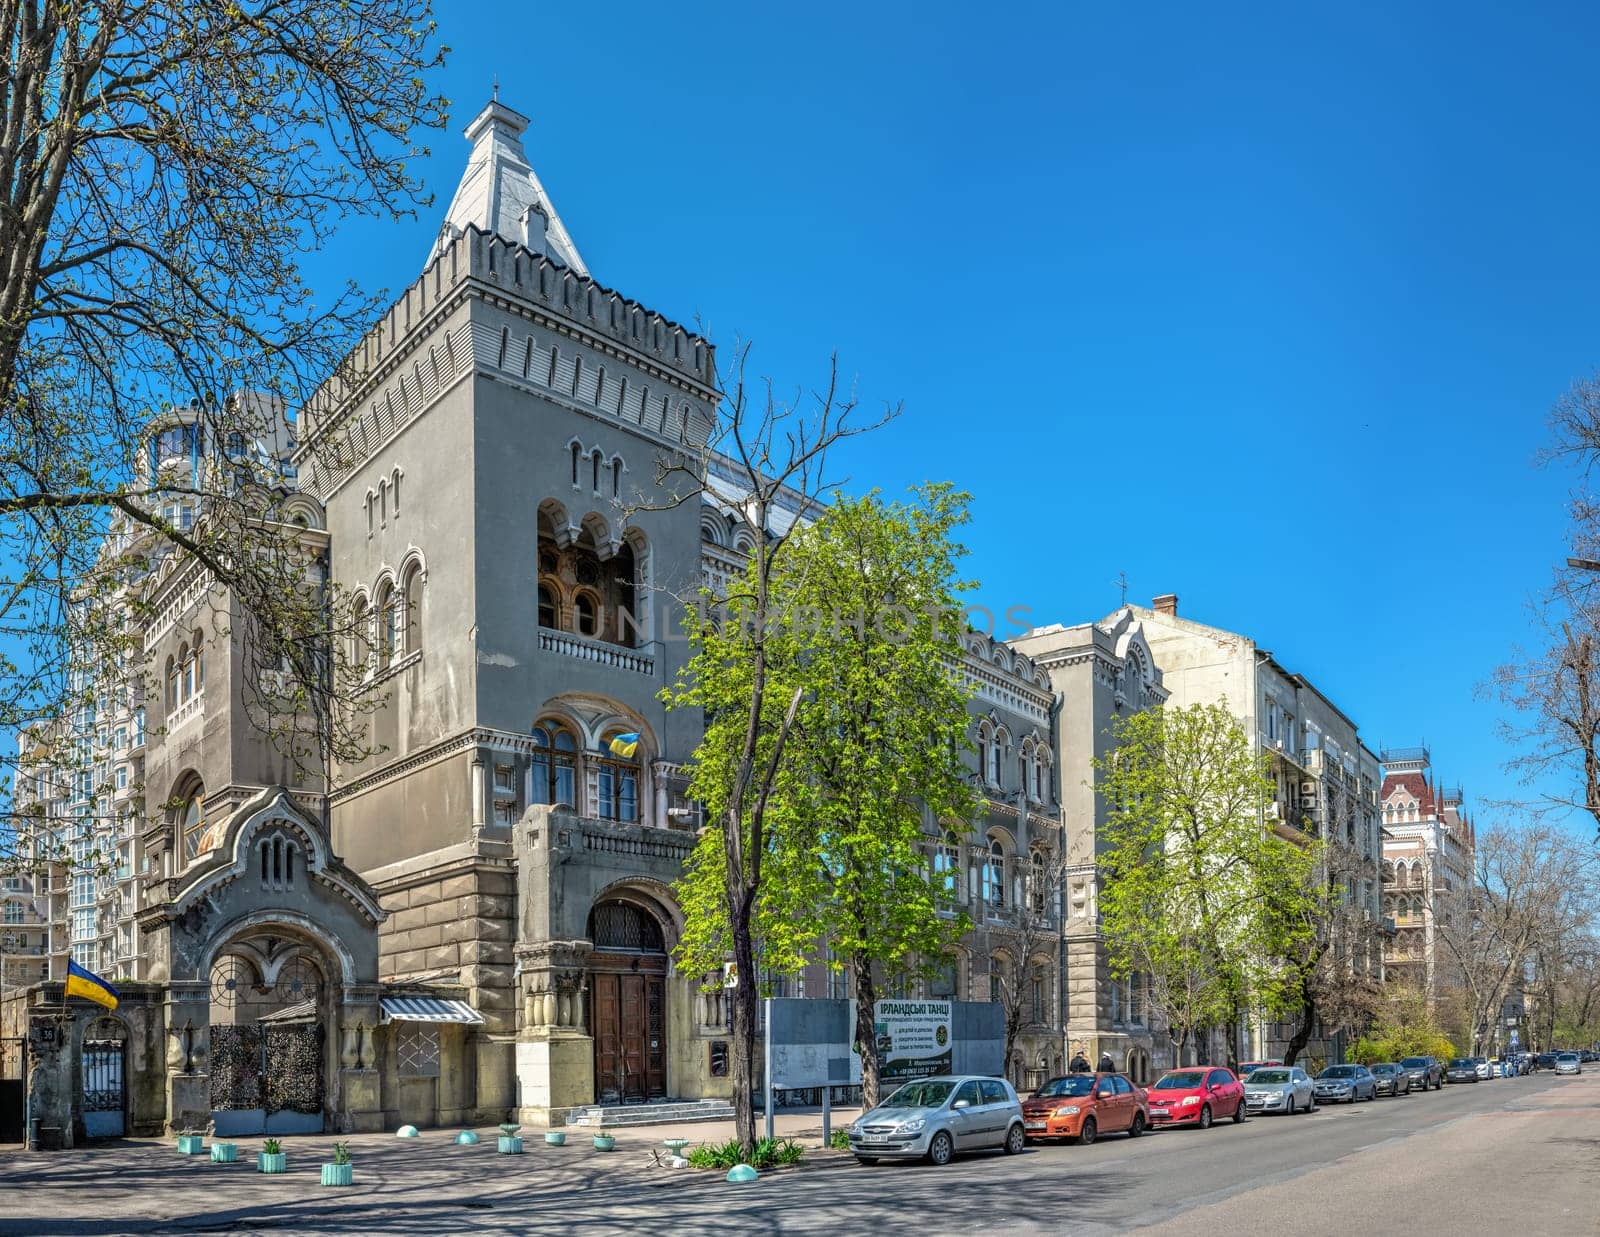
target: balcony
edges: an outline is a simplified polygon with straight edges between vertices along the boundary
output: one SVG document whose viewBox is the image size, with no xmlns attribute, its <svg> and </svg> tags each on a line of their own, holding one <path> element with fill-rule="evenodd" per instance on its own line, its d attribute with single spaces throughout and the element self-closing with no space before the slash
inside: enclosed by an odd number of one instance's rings
<svg viewBox="0 0 1600 1237">
<path fill-rule="evenodd" d="M 166 719 L 167 733 L 172 734 L 185 725 L 204 714 L 204 691 L 196 693 L 176 708 Z"/>
<path fill-rule="evenodd" d="M 550 628 L 539 628 L 539 647 L 542 652 L 551 652 L 579 660 L 651 677 L 655 674 L 654 659 L 628 648 Z"/>
</svg>

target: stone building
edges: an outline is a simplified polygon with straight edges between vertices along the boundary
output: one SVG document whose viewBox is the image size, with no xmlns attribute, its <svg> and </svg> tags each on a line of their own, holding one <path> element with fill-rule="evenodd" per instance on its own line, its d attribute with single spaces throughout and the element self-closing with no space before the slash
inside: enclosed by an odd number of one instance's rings
<svg viewBox="0 0 1600 1237">
<path fill-rule="evenodd" d="M 1332 929 L 1342 943 L 1353 971 L 1377 983 L 1383 976 L 1382 829 L 1378 814 L 1378 760 L 1361 738 L 1357 724 L 1305 676 L 1291 671 L 1251 637 L 1178 616 L 1178 597 L 1168 594 L 1155 598 L 1151 608 L 1129 607 L 1141 623 L 1175 708 L 1221 701 L 1240 722 L 1255 748 L 1266 756 L 1277 794 L 1266 811 L 1273 829 L 1290 841 L 1321 838 L 1335 880 L 1345 887 Z M 1281 1055 L 1293 1027 L 1257 1016 L 1250 1029 L 1254 1049 L 1262 1059 Z M 1305 1050 L 1311 1058 L 1339 1060 L 1344 1036 L 1320 1029 Z"/>
<path fill-rule="evenodd" d="M 1462 983 L 1461 971 L 1439 933 L 1463 912 L 1474 880 L 1476 842 L 1474 824 L 1466 812 L 1462 790 L 1439 786 L 1433 776 L 1429 749 L 1420 746 L 1383 750 L 1382 803 L 1385 913 L 1393 920 L 1395 931 L 1386 948 L 1385 967 L 1391 978 L 1417 986 L 1432 1004 Z"/>
<path fill-rule="evenodd" d="M 1066 1029 L 1067 1049 L 1096 1063 L 1106 1053 L 1137 1082 L 1146 1083 L 1174 1062 L 1170 1038 L 1154 1026 L 1144 980 L 1138 975 L 1113 977 L 1098 921 L 1099 864 L 1107 805 L 1098 790 L 1095 762 L 1114 750 L 1111 728 L 1118 718 L 1161 704 L 1168 698 L 1162 673 L 1133 611 L 1127 607 L 1096 623 L 1041 626 L 1009 642 L 1047 674 L 1061 707 L 1058 719 L 1061 794 L 1067 859 L 1063 935 L 1068 1001 Z"/>
</svg>

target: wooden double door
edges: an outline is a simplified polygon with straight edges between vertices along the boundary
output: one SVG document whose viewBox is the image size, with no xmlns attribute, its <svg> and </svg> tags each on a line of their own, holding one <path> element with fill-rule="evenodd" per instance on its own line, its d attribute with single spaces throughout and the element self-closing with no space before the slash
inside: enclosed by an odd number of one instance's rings
<svg viewBox="0 0 1600 1237">
<path fill-rule="evenodd" d="M 665 958 L 650 957 L 619 959 L 609 965 L 607 958 L 591 955 L 591 1026 L 594 1042 L 597 1103 L 641 1102 L 666 1096 L 666 1027 Z"/>
</svg>

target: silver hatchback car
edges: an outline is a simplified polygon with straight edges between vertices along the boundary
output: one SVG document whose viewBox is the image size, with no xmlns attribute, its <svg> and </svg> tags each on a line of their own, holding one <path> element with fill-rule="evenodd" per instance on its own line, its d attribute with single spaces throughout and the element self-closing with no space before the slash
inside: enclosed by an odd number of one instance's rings
<svg viewBox="0 0 1600 1237">
<path fill-rule="evenodd" d="M 936 1165 L 947 1164 L 955 1153 L 999 1147 L 1009 1154 L 1019 1154 L 1025 1147 L 1025 1133 L 1020 1101 L 1012 1086 L 1003 1079 L 984 1076 L 936 1076 L 908 1082 L 848 1127 L 849 1148 L 862 1164 L 871 1164 L 882 1158 L 910 1159 L 923 1158 Z"/>
</svg>

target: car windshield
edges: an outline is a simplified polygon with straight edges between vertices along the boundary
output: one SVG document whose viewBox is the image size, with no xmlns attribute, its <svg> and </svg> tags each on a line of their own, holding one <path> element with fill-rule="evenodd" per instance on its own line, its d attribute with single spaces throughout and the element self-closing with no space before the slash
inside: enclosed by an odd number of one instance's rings
<svg viewBox="0 0 1600 1237">
<path fill-rule="evenodd" d="M 1158 1090 L 1196 1088 L 1203 1084 L 1205 1076 L 1204 1071 L 1194 1070 L 1170 1072 L 1158 1080 L 1153 1088 Z"/>
<path fill-rule="evenodd" d="M 955 1084 L 948 1081 L 919 1081 L 905 1084 L 879 1105 L 880 1108 L 936 1108 L 943 1104 L 950 1095 Z"/>
<path fill-rule="evenodd" d="M 1041 1086 L 1034 1096 L 1039 1098 L 1083 1097 L 1089 1095 L 1094 1085 L 1094 1079 L 1087 1074 L 1054 1079 Z"/>
<path fill-rule="evenodd" d="M 1288 1071 L 1281 1069 L 1257 1069 L 1250 1074 L 1247 1081 L 1251 1083 L 1266 1084 L 1280 1084 L 1288 1082 L 1290 1078 Z"/>
<path fill-rule="evenodd" d="M 1397 1065 L 1384 1063 L 1386 1064 L 1377 1064 L 1370 1067 L 1371 1071 L 1376 1074 L 1383 1074 L 1387 1075 L 1397 1072 L 1399 1067 Z"/>
<path fill-rule="evenodd" d="M 1356 1073 L 1355 1068 L 1350 1066 L 1333 1066 L 1326 1069 L 1320 1074 L 1318 1078 L 1331 1079 L 1340 1079 L 1354 1077 Z"/>
<path fill-rule="evenodd" d="M 1558 1060 L 1575 1060 L 1579 1058 L 1576 1053 L 1561 1053 L 1556 1055 Z"/>
<path fill-rule="evenodd" d="M 1429 1062 L 1425 1058 L 1415 1057 L 1402 1059 L 1401 1065 L 1408 1068 L 1425 1068 Z"/>
</svg>

